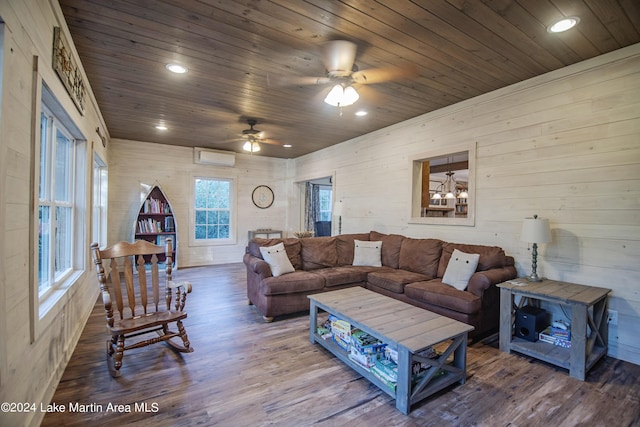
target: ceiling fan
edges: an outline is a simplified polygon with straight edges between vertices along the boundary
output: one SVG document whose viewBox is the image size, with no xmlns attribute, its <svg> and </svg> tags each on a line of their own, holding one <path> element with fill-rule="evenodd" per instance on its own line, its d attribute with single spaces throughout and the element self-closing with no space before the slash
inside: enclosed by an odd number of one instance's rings
<svg viewBox="0 0 640 427">
<path fill-rule="evenodd" d="M 254 129 L 254 127 L 257 123 L 257 119 L 248 119 L 247 122 L 249 126 L 249 129 L 244 129 L 242 132 L 242 136 L 245 141 L 243 145 L 243 150 L 252 153 L 260 151 L 260 143 L 263 143 L 277 145 L 281 145 L 280 143 L 274 140 L 265 138 L 263 132 L 257 129 Z"/>
<path fill-rule="evenodd" d="M 344 40 L 335 40 L 326 43 L 324 47 L 323 62 L 328 74 L 324 77 L 298 77 L 268 76 L 268 84 L 277 86 L 290 85 L 312 85 L 335 84 L 324 100 L 327 104 L 341 108 L 353 104 L 359 99 L 359 95 L 353 85 L 382 83 L 388 81 L 409 78 L 414 78 L 418 76 L 418 69 L 416 65 L 410 64 L 399 66 L 392 66 L 359 70 L 355 64 L 357 45 L 352 42 Z"/>
</svg>

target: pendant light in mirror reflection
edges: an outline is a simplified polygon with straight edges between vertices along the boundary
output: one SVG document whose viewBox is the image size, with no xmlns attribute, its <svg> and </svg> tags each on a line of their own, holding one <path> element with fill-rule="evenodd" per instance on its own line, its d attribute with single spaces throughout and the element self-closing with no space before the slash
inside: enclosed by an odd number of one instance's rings
<svg viewBox="0 0 640 427">
<path fill-rule="evenodd" d="M 411 223 L 463 225 L 474 225 L 473 191 L 474 185 L 475 143 L 456 145 L 455 150 L 449 151 L 445 148 L 416 156 L 411 160 L 412 190 Z"/>
</svg>

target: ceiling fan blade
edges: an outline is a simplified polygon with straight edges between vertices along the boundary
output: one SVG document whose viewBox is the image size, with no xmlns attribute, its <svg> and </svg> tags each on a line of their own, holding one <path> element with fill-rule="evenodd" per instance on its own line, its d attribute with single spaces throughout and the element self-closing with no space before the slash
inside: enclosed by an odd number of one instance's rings
<svg viewBox="0 0 640 427">
<path fill-rule="evenodd" d="M 407 64 L 402 66 L 393 66 L 369 69 L 354 72 L 351 76 L 354 82 L 361 84 L 368 84 L 379 83 L 387 81 L 410 78 L 414 78 L 418 76 L 418 67 L 413 64 Z"/>
<path fill-rule="evenodd" d="M 324 60 L 323 62 L 330 75 L 335 76 L 349 76 L 352 72 L 357 49 L 357 44 L 343 40 L 334 40 L 326 43 L 324 47 Z"/>
<path fill-rule="evenodd" d="M 267 82 L 268 86 L 273 87 L 293 86 L 310 85 L 319 85 L 329 83 L 330 79 L 327 77 L 297 76 L 282 76 L 267 74 Z"/>
<path fill-rule="evenodd" d="M 258 141 L 259 143 L 263 143 L 271 145 L 281 146 L 284 145 L 282 142 L 271 138 L 266 138 Z"/>
</svg>

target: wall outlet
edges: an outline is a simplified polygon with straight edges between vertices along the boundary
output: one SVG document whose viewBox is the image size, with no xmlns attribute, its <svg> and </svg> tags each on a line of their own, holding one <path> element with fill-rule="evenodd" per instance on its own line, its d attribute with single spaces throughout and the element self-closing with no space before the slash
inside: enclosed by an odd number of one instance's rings
<svg viewBox="0 0 640 427">
<path fill-rule="evenodd" d="M 613 326 L 616 326 L 618 323 L 618 312 L 615 310 L 608 309 L 608 316 L 607 323 Z"/>
</svg>

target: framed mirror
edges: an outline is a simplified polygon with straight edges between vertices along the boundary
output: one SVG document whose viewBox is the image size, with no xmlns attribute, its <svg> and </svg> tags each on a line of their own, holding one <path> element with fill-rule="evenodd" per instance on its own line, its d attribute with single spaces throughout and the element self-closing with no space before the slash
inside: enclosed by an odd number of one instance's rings
<svg viewBox="0 0 640 427">
<path fill-rule="evenodd" d="M 412 186 L 410 223 L 425 224 L 437 224 L 475 226 L 475 168 L 476 146 L 475 142 L 435 150 L 417 155 L 410 159 L 411 182 Z"/>
</svg>

